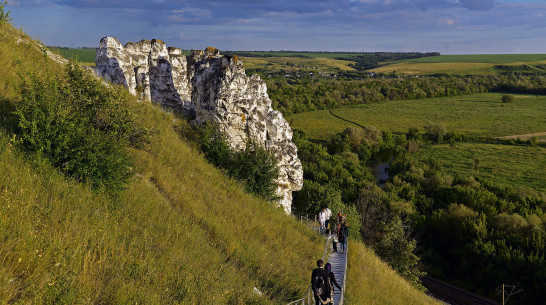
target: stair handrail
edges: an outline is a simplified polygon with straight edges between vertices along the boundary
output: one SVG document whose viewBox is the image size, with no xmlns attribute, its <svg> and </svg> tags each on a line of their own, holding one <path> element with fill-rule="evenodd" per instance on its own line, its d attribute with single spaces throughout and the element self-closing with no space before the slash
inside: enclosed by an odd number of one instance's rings
<svg viewBox="0 0 546 305">
<path fill-rule="evenodd" d="M 345 253 L 346 257 L 345 259 L 344 274 L 343 278 L 342 289 L 340 295 L 340 300 L 338 304 L 339 305 L 343 305 L 344 301 L 344 296 L 346 285 L 347 272 L 348 258 L 348 239 L 347 242 L 345 249 Z"/>
</svg>

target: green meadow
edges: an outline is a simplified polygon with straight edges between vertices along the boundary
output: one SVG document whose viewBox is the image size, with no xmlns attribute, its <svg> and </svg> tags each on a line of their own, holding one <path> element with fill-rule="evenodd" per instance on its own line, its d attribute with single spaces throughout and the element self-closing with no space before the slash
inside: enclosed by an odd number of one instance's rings
<svg viewBox="0 0 546 305">
<path fill-rule="evenodd" d="M 499 185 L 516 188 L 531 188 L 537 191 L 546 192 L 546 148 L 542 147 L 534 147 L 510 145 L 504 145 L 469 143 L 459 143 L 453 148 L 446 144 L 424 146 L 412 155 L 420 162 L 432 158 L 441 160 L 444 169 L 447 173 L 464 176 L 473 176 L 477 178 L 481 178 Z"/>
<path fill-rule="evenodd" d="M 478 54 L 474 55 L 444 55 L 402 60 L 394 62 L 388 63 L 380 67 L 369 70 L 378 73 L 390 73 L 394 71 L 405 74 L 416 75 L 423 75 L 440 73 L 444 73 L 460 75 L 475 75 L 496 74 L 500 72 L 493 67 L 497 65 L 543 64 L 546 60 L 546 54 Z"/>
<path fill-rule="evenodd" d="M 50 50 L 58 52 L 59 54 L 68 59 L 75 59 L 83 64 L 88 65 L 94 65 L 95 61 L 96 49 L 94 48 L 66 48 L 50 47 Z M 97 44 L 98 47 L 98 41 Z"/>
<path fill-rule="evenodd" d="M 457 131 L 471 136 L 492 137 L 542 132 L 546 131 L 546 96 L 517 95 L 514 103 L 501 103 L 502 94 L 496 92 L 463 96 L 410 100 L 391 101 L 380 103 L 345 106 L 330 111 L 337 116 L 332 115 L 328 110 L 323 110 L 296 114 L 289 117 L 292 123 L 293 128 L 302 130 L 313 139 L 320 140 L 327 140 L 333 135 L 351 126 L 356 126 L 352 122 L 364 126 L 373 126 L 379 129 L 396 133 L 405 133 L 410 128 L 417 127 L 422 132 L 427 124 L 444 124 L 448 131 Z"/>
</svg>

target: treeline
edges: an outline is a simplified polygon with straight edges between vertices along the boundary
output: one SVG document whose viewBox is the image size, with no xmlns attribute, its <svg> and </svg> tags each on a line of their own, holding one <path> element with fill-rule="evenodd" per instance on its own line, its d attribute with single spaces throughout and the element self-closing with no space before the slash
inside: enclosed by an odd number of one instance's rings
<svg viewBox="0 0 546 305">
<path fill-rule="evenodd" d="M 390 62 L 407 59 L 411 59 L 434 56 L 438 56 L 441 54 L 438 52 L 430 52 L 426 53 L 414 52 L 375 52 L 361 55 L 353 56 L 346 56 L 336 57 L 335 59 L 351 61 L 355 62 L 348 65 L 357 70 L 362 71 L 378 67 L 383 63 Z"/>
<path fill-rule="evenodd" d="M 340 106 L 381 102 L 385 101 L 441 97 L 497 91 L 534 94 L 546 94 L 546 75 L 513 75 L 462 76 L 444 75 L 425 77 L 368 77 L 358 80 L 306 79 L 265 78 L 268 88 L 268 92 L 273 102 L 273 107 L 287 115 L 294 113 L 333 108 Z"/>
<path fill-rule="evenodd" d="M 503 284 L 512 284 L 525 291 L 510 301 L 516 304 L 537 304 L 546 298 L 543 286 L 546 282 L 546 262 L 545 258 L 546 232 L 546 194 L 501 187 L 471 176 L 453 176 L 445 172 L 441 161 L 433 159 L 418 164 L 410 153 L 420 146 L 441 142 L 452 143 L 466 139 L 432 124 L 422 132 L 415 128 L 410 128 L 406 134 L 398 135 L 380 131 L 370 126 L 364 128 L 352 127 L 336 135 L 323 145 L 311 142 L 302 132 L 295 132 L 294 140 L 298 147 L 298 153 L 303 164 L 305 182 L 303 190 L 294 194 L 294 205 L 299 211 L 314 212 L 324 204 L 342 201 L 336 206 L 345 206 L 351 211 L 353 225 L 356 221 L 359 227 L 358 236 L 384 260 L 408 280 L 418 285 L 423 271 L 419 266 L 421 261 L 431 275 L 452 282 L 457 285 L 490 297 L 495 297 L 495 288 Z M 394 155 L 389 172 L 389 179 L 383 187 L 378 186 L 368 167 L 375 154 L 390 150 Z"/>
</svg>

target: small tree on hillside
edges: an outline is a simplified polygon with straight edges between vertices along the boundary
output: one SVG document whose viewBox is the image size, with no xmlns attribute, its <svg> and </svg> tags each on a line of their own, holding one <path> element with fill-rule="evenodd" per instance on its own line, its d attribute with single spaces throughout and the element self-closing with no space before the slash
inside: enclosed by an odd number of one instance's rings
<svg viewBox="0 0 546 305">
<path fill-rule="evenodd" d="M 12 20 L 10 16 L 9 17 L 10 11 L 5 12 L 4 8 L 7 4 L 7 1 L 6 1 L 2 3 L 0 3 L 0 25 L 5 23 L 9 23 Z"/>
</svg>

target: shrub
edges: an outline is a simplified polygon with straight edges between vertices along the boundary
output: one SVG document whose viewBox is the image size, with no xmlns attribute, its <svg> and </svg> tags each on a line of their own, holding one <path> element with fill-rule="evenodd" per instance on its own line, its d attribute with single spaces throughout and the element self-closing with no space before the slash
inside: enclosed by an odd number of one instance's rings
<svg viewBox="0 0 546 305">
<path fill-rule="evenodd" d="M 224 169 L 228 175 L 237 179 L 243 183 L 246 191 L 257 195 L 267 200 L 272 201 L 280 199 L 276 194 L 277 185 L 276 180 L 279 174 L 276 157 L 261 146 L 250 142 L 248 142 L 245 149 L 241 151 L 232 151 L 224 136 L 214 124 L 205 124 L 198 129 L 200 147 L 208 161 L 217 167 Z"/>
<path fill-rule="evenodd" d="M 0 3 L 0 25 L 5 24 L 3 23 L 8 23 L 12 20 L 10 16 L 9 17 L 10 11 L 5 12 L 7 11 L 4 10 L 5 5 L 7 5 L 7 1 Z"/>
<path fill-rule="evenodd" d="M 49 76 L 39 77 L 31 74 L 28 80 L 23 80 L 20 90 L 22 101 L 16 104 L 15 114 L 18 119 L 20 141 L 24 148 L 50 160 L 51 163 L 65 173 L 96 188 L 104 187 L 112 191 L 121 189 L 131 176 L 130 161 L 125 151 L 128 146 L 140 147 L 149 141 L 149 132 L 137 123 L 135 114 L 124 97 L 122 92 L 106 88 L 101 82 L 74 64 L 67 64 L 66 69 L 66 79 L 60 76 Z"/>
<path fill-rule="evenodd" d="M 494 217 L 493 222 L 494 225 L 497 229 L 512 233 L 519 233 L 523 231 L 528 225 L 528 224 L 524 217 L 518 214 L 513 214 L 501 213 Z"/>
<path fill-rule="evenodd" d="M 447 132 L 445 125 L 441 124 L 430 124 L 426 126 L 425 127 L 426 133 L 428 137 L 431 141 L 438 142 L 442 141 Z"/>
<path fill-rule="evenodd" d="M 232 166 L 229 171 L 230 175 L 235 177 L 243 182 L 247 191 L 255 194 L 267 200 L 272 201 L 280 199 L 276 194 L 277 185 L 276 180 L 279 175 L 276 157 L 270 152 L 261 146 L 249 142 L 244 150 L 234 154 Z"/>
<path fill-rule="evenodd" d="M 503 103 L 511 103 L 515 102 L 516 98 L 514 95 L 510 94 L 506 94 L 504 95 L 503 95 L 501 99 Z"/>
</svg>

